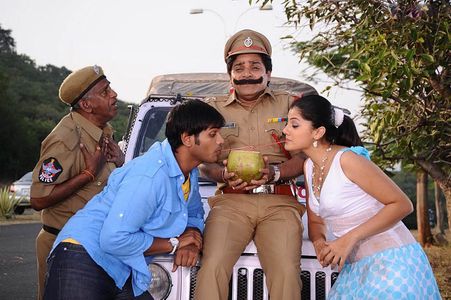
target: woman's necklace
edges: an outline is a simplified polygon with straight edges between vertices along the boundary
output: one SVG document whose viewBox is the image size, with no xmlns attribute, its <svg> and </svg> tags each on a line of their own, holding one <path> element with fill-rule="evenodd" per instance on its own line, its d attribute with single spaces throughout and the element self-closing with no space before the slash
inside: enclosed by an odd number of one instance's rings
<svg viewBox="0 0 451 300">
<path fill-rule="evenodd" d="M 326 163 L 328 159 L 328 154 L 332 149 L 332 145 L 328 145 L 330 146 L 326 149 L 326 153 L 321 160 L 320 170 L 319 173 L 319 177 L 320 178 L 316 179 L 315 165 L 313 162 L 312 173 L 312 189 L 317 200 L 320 201 L 320 195 L 323 182 L 324 178 L 324 172 Z M 317 184 L 314 184 L 316 180 Z"/>
</svg>

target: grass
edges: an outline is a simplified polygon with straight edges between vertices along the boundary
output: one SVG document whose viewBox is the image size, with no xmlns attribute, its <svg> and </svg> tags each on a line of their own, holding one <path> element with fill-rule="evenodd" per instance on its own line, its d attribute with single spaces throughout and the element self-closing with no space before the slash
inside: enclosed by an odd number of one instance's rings
<svg viewBox="0 0 451 300">
<path fill-rule="evenodd" d="M 16 205 L 20 200 L 15 198 L 14 195 L 10 196 L 8 187 L 4 187 L 0 189 L 0 218 L 9 219 L 11 219 L 14 215 L 14 208 Z"/>
<path fill-rule="evenodd" d="M 446 233 L 446 239 L 450 242 L 445 246 L 431 246 L 424 249 L 428 257 L 436 279 L 441 295 L 443 299 L 451 299 L 451 232 L 449 229 Z M 411 230 L 412 234 L 416 237 L 418 232 Z"/>
</svg>

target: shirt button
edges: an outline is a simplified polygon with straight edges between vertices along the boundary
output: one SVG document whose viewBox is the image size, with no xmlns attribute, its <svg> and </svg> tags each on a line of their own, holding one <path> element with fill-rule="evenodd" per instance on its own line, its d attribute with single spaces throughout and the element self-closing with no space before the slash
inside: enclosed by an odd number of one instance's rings
<svg viewBox="0 0 451 300">
<path fill-rule="evenodd" d="M 99 181 L 95 184 L 98 186 L 99 186 L 103 183 L 100 181 Z"/>
<path fill-rule="evenodd" d="M 186 217 L 186 213 L 185 213 L 182 215 Z"/>
<path fill-rule="evenodd" d="M 163 162 L 161 160 L 157 160 L 159 161 L 157 162 L 161 164 Z"/>
</svg>

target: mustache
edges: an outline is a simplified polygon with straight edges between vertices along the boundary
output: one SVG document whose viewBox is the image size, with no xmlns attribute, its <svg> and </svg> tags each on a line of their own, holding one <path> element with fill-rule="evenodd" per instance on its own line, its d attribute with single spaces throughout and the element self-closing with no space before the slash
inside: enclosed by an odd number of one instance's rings
<svg viewBox="0 0 451 300">
<path fill-rule="evenodd" d="M 254 84 L 261 84 L 263 81 L 263 77 L 261 77 L 257 79 L 243 79 L 241 80 L 233 79 L 233 83 L 236 85 Z"/>
</svg>

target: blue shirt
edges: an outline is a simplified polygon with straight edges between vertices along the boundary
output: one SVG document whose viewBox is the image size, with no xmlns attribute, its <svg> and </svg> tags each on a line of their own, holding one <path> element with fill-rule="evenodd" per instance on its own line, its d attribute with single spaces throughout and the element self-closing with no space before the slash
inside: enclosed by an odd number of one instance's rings
<svg viewBox="0 0 451 300">
<path fill-rule="evenodd" d="M 118 287 L 122 288 L 132 271 L 132 283 L 135 296 L 142 294 L 150 284 L 151 278 L 143 253 L 151 246 L 155 237 L 162 238 L 168 238 L 178 236 L 184 232 L 187 227 L 195 227 L 203 231 L 204 222 L 203 220 L 204 212 L 198 185 L 198 168 L 193 169 L 190 174 L 191 190 L 187 201 L 185 201 L 181 185 L 186 180 L 174 156 L 169 144 L 166 139 L 163 143 L 157 142 L 142 156 L 113 171 L 108 179 L 108 183 L 102 192 L 93 197 L 83 209 L 78 211 L 65 225 L 54 243 L 54 249 L 63 239 L 72 238 L 81 243 L 93 260 L 107 272 L 114 280 Z"/>
</svg>

